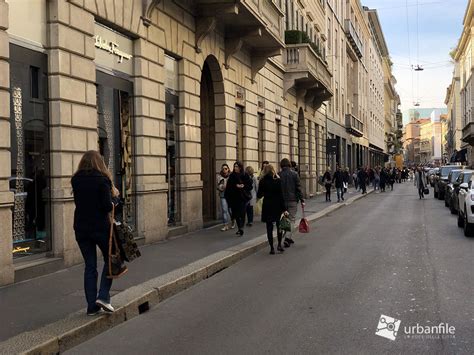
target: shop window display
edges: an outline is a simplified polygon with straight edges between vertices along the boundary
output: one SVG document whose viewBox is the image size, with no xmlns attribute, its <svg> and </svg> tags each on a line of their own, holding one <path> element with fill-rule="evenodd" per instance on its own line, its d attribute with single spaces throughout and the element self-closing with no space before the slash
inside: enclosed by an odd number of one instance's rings
<svg viewBox="0 0 474 355">
<path fill-rule="evenodd" d="M 10 78 L 11 100 L 11 176 L 9 180 L 9 187 L 14 195 L 14 202 L 12 210 L 12 250 L 14 258 L 48 252 L 51 248 L 50 211 L 49 182 L 49 148 L 47 98 L 47 55 L 14 45 L 10 45 Z"/>
</svg>

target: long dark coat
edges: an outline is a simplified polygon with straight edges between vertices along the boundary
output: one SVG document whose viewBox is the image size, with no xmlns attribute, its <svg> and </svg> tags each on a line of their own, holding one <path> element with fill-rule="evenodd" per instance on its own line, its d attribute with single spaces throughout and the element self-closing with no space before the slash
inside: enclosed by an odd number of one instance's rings
<svg viewBox="0 0 474 355">
<path fill-rule="evenodd" d="M 262 222 L 275 222 L 280 220 L 281 214 L 288 208 L 286 208 L 282 190 L 281 180 L 279 178 L 275 179 L 270 175 L 266 175 L 260 180 L 258 189 L 257 198 L 261 198 L 264 197 L 263 201 L 262 210 Z"/>
<path fill-rule="evenodd" d="M 251 198 L 251 191 L 253 187 L 251 179 L 249 175 L 245 173 L 239 174 L 232 172 L 229 177 L 224 194 L 227 201 L 230 207 L 234 210 L 244 208 L 250 199 L 246 198 L 243 190 L 248 191 L 248 194 Z M 244 187 L 241 189 L 237 188 L 236 184 L 244 184 Z"/>
</svg>

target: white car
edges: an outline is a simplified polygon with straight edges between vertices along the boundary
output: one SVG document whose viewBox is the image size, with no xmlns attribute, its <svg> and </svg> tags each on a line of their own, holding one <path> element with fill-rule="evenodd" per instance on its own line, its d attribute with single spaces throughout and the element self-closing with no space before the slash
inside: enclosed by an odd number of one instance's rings
<svg viewBox="0 0 474 355">
<path fill-rule="evenodd" d="M 472 175 L 470 180 L 466 183 L 467 182 L 462 183 L 459 187 L 458 202 L 459 200 L 458 217 L 458 227 L 464 228 L 464 235 L 467 237 L 474 236 L 474 185 L 473 183 L 474 179 L 474 175 Z"/>
</svg>

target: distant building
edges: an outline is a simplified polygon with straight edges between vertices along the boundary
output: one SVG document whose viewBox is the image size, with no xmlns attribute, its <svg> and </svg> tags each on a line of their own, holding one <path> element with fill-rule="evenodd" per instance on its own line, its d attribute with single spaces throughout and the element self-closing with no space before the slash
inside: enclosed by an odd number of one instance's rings
<svg viewBox="0 0 474 355">
<path fill-rule="evenodd" d="M 404 114 L 405 119 L 409 122 L 415 121 L 421 119 L 429 118 L 433 121 L 439 120 L 440 115 L 445 114 L 447 114 L 447 109 L 445 108 L 411 108 L 413 109 L 408 109 Z"/>
</svg>

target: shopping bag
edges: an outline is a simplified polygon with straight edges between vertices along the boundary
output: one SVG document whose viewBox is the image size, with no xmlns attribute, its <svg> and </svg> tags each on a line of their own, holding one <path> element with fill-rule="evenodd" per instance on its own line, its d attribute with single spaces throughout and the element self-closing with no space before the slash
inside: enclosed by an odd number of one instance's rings
<svg viewBox="0 0 474 355">
<path fill-rule="evenodd" d="M 262 211 L 263 203 L 263 196 L 262 198 L 257 200 L 254 207 L 254 211 L 255 215 L 261 215 Z"/>
<path fill-rule="evenodd" d="M 428 188 L 424 188 L 423 193 L 426 195 L 430 194 L 429 193 L 429 189 Z"/>
<path fill-rule="evenodd" d="M 291 232 L 291 222 L 288 216 L 284 213 L 281 215 L 280 222 L 280 230 L 283 231 Z"/>
<path fill-rule="evenodd" d="M 298 229 L 300 233 L 309 233 L 310 228 L 307 219 L 305 218 L 304 207 L 302 207 L 302 217 L 300 221 Z"/>
</svg>

